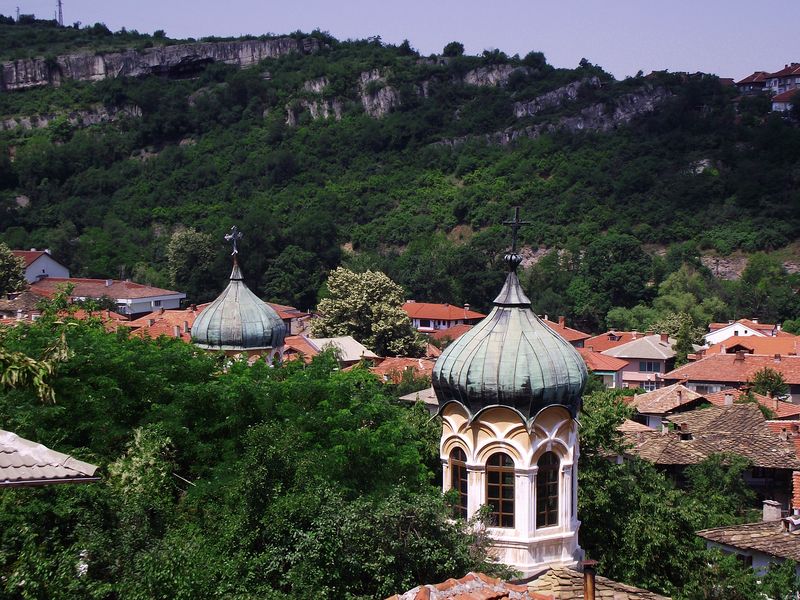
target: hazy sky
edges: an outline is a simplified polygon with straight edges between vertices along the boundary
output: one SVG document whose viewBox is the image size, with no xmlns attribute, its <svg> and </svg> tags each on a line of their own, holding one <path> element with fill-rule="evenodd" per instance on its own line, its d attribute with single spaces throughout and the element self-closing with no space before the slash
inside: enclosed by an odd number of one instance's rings
<svg viewBox="0 0 800 600">
<path fill-rule="evenodd" d="M 406 38 L 425 55 L 439 51 L 448 41 L 459 40 L 472 55 L 491 47 L 522 56 L 531 50 L 543 51 L 551 65 L 572 68 L 583 56 L 621 78 L 641 70 L 702 71 L 739 79 L 756 70 L 776 71 L 788 62 L 800 61 L 800 0 L 519 0 L 515 1 L 395 0 L 390 2 L 346 0 L 63 0 L 65 23 L 102 21 L 113 30 L 123 27 L 148 32 L 163 28 L 170 37 L 279 33 L 320 28 L 341 39 L 380 35 L 385 42 L 399 43 Z M 18 5 L 22 13 L 33 13 L 42 18 L 53 15 L 56 0 L 0 0 L 0 12 L 12 15 Z"/>
</svg>

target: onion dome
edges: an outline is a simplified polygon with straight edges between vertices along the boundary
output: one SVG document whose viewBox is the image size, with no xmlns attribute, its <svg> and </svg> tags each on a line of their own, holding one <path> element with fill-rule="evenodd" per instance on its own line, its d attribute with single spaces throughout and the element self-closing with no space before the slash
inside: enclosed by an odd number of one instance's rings
<svg viewBox="0 0 800 600">
<path fill-rule="evenodd" d="M 527 423 L 543 409 L 552 405 L 563 405 L 575 418 L 581 406 L 581 396 L 588 374 L 584 361 L 576 349 L 551 329 L 532 311 L 530 302 L 521 287 L 516 271 L 523 258 L 513 251 L 503 257 L 509 268 L 509 273 L 489 315 L 445 349 L 435 364 L 432 379 L 433 386 L 440 408 L 451 402 L 457 402 L 466 408 L 472 420 L 488 407 L 505 406 L 516 411 Z"/>
<path fill-rule="evenodd" d="M 226 236 L 226 239 L 234 239 L 234 262 L 229 284 L 222 293 L 197 316 L 191 331 L 192 341 L 199 347 L 212 350 L 233 350 L 237 351 L 274 349 L 283 346 L 286 330 L 285 325 L 277 313 L 246 286 L 236 257 L 238 253 L 235 242 L 241 235 L 234 227 L 234 237 Z"/>
</svg>

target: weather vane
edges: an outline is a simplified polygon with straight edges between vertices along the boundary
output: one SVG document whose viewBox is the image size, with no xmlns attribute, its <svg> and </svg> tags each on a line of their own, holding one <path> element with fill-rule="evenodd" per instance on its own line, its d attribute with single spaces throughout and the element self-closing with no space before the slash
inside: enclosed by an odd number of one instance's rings
<svg viewBox="0 0 800 600">
<path fill-rule="evenodd" d="M 521 221 L 519 217 L 520 207 L 516 206 L 514 209 L 514 219 L 510 221 L 504 221 L 503 224 L 509 226 L 512 230 L 512 246 L 511 253 L 514 254 L 516 253 L 517 240 L 518 230 L 524 225 L 531 224 L 527 221 Z"/>
<path fill-rule="evenodd" d="M 233 249 L 231 255 L 238 255 L 237 241 L 242 239 L 243 235 L 238 229 L 238 228 L 235 224 L 231 229 L 231 233 L 225 235 L 224 237 L 226 241 L 232 242 Z"/>
</svg>

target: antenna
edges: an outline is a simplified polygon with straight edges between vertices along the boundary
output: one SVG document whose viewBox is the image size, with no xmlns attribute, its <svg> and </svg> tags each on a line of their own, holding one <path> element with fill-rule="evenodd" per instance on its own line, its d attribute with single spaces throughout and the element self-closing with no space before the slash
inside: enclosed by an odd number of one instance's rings
<svg viewBox="0 0 800 600">
<path fill-rule="evenodd" d="M 57 0 L 58 14 L 58 22 L 59 26 L 63 27 L 64 25 L 63 19 L 62 0 Z"/>
</svg>

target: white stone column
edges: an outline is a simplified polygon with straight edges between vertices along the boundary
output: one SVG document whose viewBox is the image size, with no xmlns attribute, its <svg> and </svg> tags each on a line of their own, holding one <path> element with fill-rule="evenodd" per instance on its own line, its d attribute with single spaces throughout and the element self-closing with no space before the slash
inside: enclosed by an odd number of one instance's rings
<svg viewBox="0 0 800 600">
<path fill-rule="evenodd" d="M 530 537 L 535 537 L 537 526 L 536 519 L 537 503 L 538 499 L 537 494 L 537 490 L 538 466 L 534 465 L 530 470 L 531 474 L 531 498 L 529 510 L 530 514 L 529 520 L 530 528 L 529 526 Z"/>
<path fill-rule="evenodd" d="M 535 466 L 529 469 L 515 469 L 515 506 L 514 504 L 515 515 L 514 520 L 515 524 L 516 536 L 521 539 L 528 540 L 534 536 L 535 526 L 535 491 L 536 473 L 539 469 Z"/>
<path fill-rule="evenodd" d="M 471 465 L 467 464 L 467 471 L 468 496 L 467 503 L 467 515 L 470 519 L 486 501 L 485 465 Z"/>
<path fill-rule="evenodd" d="M 572 523 L 572 515 L 573 485 L 572 474 L 573 468 L 571 464 L 561 466 L 561 475 L 559 483 L 559 526 L 562 531 L 570 531 Z"/>
<path fill-rule="evenodd" d="M 442 489 L 444 493 L 450 490 L 452 484 L 449 460 L 446 458 L 441 458 L 442 466 L 442 474 L 443 472 Z"/>
</svg>

